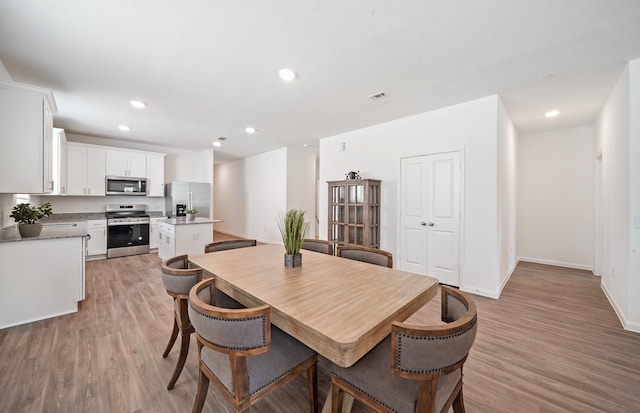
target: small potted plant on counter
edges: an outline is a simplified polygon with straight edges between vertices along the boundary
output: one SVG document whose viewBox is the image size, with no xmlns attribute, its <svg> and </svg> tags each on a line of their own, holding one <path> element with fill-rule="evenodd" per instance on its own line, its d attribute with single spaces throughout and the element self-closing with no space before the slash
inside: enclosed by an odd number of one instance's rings
<svg viewBox="0 0 640 413">
<path fill-rule="evenodd" d="M 304 219 L 305 215 L 305 211 L 292 209 L 279 216 L 278 221 L 278 225 L 285 248 L 284 265 L 287 267 L 300 267 L 302 258 L 300 251 L 307 232 L 308 226 Z"/>
<path fill-rule="evenodd" d="M 200 212 L 196 209 L 188 209 L 184 212 L 186 212 L 186 221 L 194 221 L 197 213 Z"/>
<path fill-rule="evenodd" d="M 14 218 L 15 222 L 18 223 L 18 227 L 20 234 L 23 238 L 30 237 L 35 237 L 39 236 L 42 230 L 42 224 L 37 222 L 41 218 L 52 215 L 52 211 L 50 202 L 47 202 L 39 206 L 33 205 L 29 203 L 21 203 L 13 207 L 10 217 Z"/>
</svg>

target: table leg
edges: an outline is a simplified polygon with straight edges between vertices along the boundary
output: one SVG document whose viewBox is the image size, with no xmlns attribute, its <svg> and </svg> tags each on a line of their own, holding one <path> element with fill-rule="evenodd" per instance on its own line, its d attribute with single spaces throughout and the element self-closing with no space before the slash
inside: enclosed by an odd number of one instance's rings
<svg viewBox="0 0 640 413">
<path fill-rule="evenodd" d="M 343 398 L 343 404 L 342 413 L 350 413 L 353 405 L 354 399 L 351 395 L 345 392 Z M 321 413 L 331 413 L 332 405 L 332 394 L 330 389 L 326 399 Z"/>
</svg>

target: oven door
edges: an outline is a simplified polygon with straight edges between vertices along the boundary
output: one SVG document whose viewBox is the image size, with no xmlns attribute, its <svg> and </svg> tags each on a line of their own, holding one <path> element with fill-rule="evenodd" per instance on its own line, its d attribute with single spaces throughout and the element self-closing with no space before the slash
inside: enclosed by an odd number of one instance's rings
<svg viewBox="0 0 640 413">
<path fill-rule="evenodd" d="M 149 223 L 108 223 L 107 234 L 107 257 L 109 258 L 139 254 L 144 254 L 149 252 Z"/>
</svg>

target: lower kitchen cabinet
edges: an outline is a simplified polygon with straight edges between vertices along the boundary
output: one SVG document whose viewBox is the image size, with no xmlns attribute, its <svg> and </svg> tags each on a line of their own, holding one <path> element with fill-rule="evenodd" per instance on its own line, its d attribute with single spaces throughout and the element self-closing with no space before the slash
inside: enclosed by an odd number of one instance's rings
<svg viewBox="0 0 640 413">
<path fill-rule="evenodd" d="M 106 255 L 107 251 L 107 221 L 106 220 L 87 220 L 87 231 L 90 236 L 90 238 L 87 243 L 87 257 L 102 255 Z"/>
<path fill-rule="evenodd" d="M 29 239 L 20 241 L 0 243 L 0 329 L 75 312 L 78 310 L 78 302 L 85 299 L 85 237 L 80 236 L 52 239 Z"/>
<path fill-rule="evenodd" d="M 160 235 L 158 222 L 166 218 L 150 218 L 150 226 L 149 239 L 150 249 L 158 249 L 159 247 Z"/>
<path fill-rule="evenodd" d="M 196 218 L 195 222 L 189 222 L 179 219 L 166 219 L 159 222 L 158 225 L 160 236 L 158 250 L 159 257 L 163 260 L 179 255 L 186 254 L 192 255 L 204 253 L 204 246 L 213 241 L 213 220 L 202 218 Z"/>
</svg>

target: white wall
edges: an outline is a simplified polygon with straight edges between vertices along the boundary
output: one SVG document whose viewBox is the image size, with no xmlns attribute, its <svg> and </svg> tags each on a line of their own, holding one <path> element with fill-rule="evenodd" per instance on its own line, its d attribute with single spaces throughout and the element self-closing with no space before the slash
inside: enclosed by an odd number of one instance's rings
<svg viewBox="0 0 640 413">
<path fill-rule="evenodd" d="M 247 213 L 247 191 L 245 183 L 246 182 L 245 159 L 232 161 L 221 164 L 215 166 L 213 191 L 214 193 L 214 208 L 216 212 L 215 218 L 225 220 L 221 223 L 215 224 L 215 230 L 242 237 L 248 235 L 247 223 L 246 219 Z"/>
<path fill-rule="evenodd" d="M 381 248 L 398 255 L 400 158 L 460 149 L 464 149 L 464 194 L 462 239 L 461 286 L 463 290 L 498 298 L 500 277 L 498 239 L 498 180 L 497 176 L 498 96 L 484 98 L 441 109 L 322 139 L 320 143 L 320 183 L 326 186 L 326 181 L 342 179 L 347 171 L 359 170 L 363 178 L 381 179 Z M 327 238 L 327 190 L 319 188 L 319 198 L 320 238 Z M 346 148 L 343 152 L 339 150 L 339 146 L 343 141 Z"/>
<path fill-rule="evenodd" d="M 316 154 L 303 149 L 287 148 L 287 159 L 286 210 L 293 209 L 298 209 L 306 211 L 305 218 L 309 224 L 307 234 L 307 238 L 315 238 L 316 232 Z"/>
<path fill-rule="evenodd" d="M 14 80 L 12 78 L 6 69 L 6 68 L 0 59 L 0 80 L 10 81 Z"/>
<path fill-rule="evenodd" d="M 629 279 L 627 293 L 629 327 L 640 332 L 640 58 L 629 62 L 629 111 L 630 115 L 629 136 L 629 203 L 630 213 L 628 223 L 630 230 L 629 252 L 630 251 L 628 275 Z"/>
<path fill-rule="evenodd" d="M 520 260 L 581 269 L 593 270 L 594 260 L 594 237 L 595 219 L 594 215 L 595 187 L 595 130 L 592 125 L 575 128 L 557 130 L 544 133 L 521 135 L 518 140 L 517 197 L 517 237 L 518 255 Z"/>
<path fill-rule="evenodd" d="M 239 160 L 216 165 L 215 170 L 215 198 L 216 218 L 226 221 L 216 226 L 219 231 L 271 243 L 281 243 L 280 235 L 276 223 L 276 218 L 278 214 L 285 211 L 287 207 L 287 148 L 276 150 Z"/>
<path fill-rule="evenodd" d="M 516 253 L 516 201 L 517 153 L 517 141 L 518 133 L 501 100 L 498 100 L 498 206 L 497 214 L 499 243 L 498 248 L 500 256 L 499 291 L 501 292 L 517 264 Z"/>
<path fill-rule="evenodd" d="M 640 332 L 640 260 L 638 256 L 640 245 L 640 215 L 640 120 L 638 116 L 640 108 L 640 59 L 630 62 L 613 89 L 596 122 L 597 139 L 596 152 L 602 154 L 603 229 L 602 274 L 602 287 L 617 313 L 624 327 L 631 330 Z"/>
</svg>

